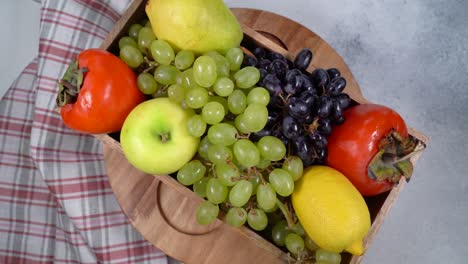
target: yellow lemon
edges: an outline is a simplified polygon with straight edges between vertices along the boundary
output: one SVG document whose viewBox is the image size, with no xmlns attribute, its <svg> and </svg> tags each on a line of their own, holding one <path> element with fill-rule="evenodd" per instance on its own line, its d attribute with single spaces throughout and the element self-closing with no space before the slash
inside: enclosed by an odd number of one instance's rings
<svg viewBox="0 0 468 264">
<path fill-rule="evenodd" d="M 292 203 L 295 211 L 301 223 L 309 237 L 320 247 L 326 250 L 339 253 L 339 252 L 346 251 L 354 255 L 362 255 L 364 251 L 363 246 L 363 240 L 369 231 L 370 227 L 370 214 L 363 197 L 347 178 L 337 170 L 326 166 L 312 166 L 305 170 L 304 175 L 296 182 L 296 186 L 292 196 Z"/>
</svg>

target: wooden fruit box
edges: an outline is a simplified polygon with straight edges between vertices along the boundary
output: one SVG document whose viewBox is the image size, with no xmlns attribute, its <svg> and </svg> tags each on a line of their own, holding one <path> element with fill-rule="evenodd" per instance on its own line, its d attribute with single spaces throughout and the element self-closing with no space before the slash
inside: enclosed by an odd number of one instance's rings
<svg viewBox="0 0 468 264">
<path fill-rule="evenodd" d="M 229 226 L 220 219 L 208 226 L 200 226 L 195 219 L 195 210 L 202 199 L 170 176 L 152 176 L 139 171 L 127 162 L 119 143 L 115 138 L 119 135 L 95 135 L 103 142 L 106 167 L 110 183 L 119 204 L 137 230 L 149 241 L 170 256 L 185 263 L 288 263 L 288 255 L 274 245 L 246 227 L 236 228 Z M 281 16 L 263 11 L 239 8 L 231 10 L 243 26 L 244 34 L 244 44 L 254 43 L 280 53 L 292 59 L 301 48 L 307 47 L 313 51 L 314 57 L 310 70 L 316 67 L 326 68 L 337 67 L 347 81 L 346 91 L 357 104 L 369 103 L 363 96 L 356 81 L 348 68 L 336 51 L 317 35 L 301 25 Z M 364 242 L 365 250 L 369 247 L 390 208 L 405 185 L 403 178 L 396 188 L 385 194 L 366 199 L 372 218 L 372 227 Z M 140 21 L 145 17 L 144 8 L 147 0 L 134 0 L 100 47 L 117 54 L 119 38 L 127 33 L 130 25 Z M 342 263 L 360 263 L 362 257 L 354 256 L 344 253 Z M 425 144 L 428 137 L 409 127 L 410 134 Z M 419 157 L 420 153 L 412 158 L 413 164 Z"/>
</svg>

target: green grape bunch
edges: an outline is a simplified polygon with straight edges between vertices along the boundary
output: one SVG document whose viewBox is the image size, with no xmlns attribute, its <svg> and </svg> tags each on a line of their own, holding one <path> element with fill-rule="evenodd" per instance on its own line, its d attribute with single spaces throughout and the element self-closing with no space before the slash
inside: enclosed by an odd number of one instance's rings
<svg viewBox="0 0 468 264">
<path fill-rule="evenodd" d="M 316 251 L 316 259 L 324 263 L 339 263 L 336 256 L 329 252 L 320 251 L 306 235 L 293 212 L 289 196 L 293 193 L 295 181 L 301 178 L 303 171 L 303 163 L 299 157 L 291 155 L 282 140 L 270 135 L 262 136 L 254 140 L 251 134 L 261 131 L 267 125 L 269 113 L 267 107 L 271 100 L 269 90 L 257 85 L 261 77 L 260 69 L 252 66 L 243 66 L 244 53 L 240 47 L 230 49 L 224 55 L 214 50 L 203 54 L 197 54 L 189 50 L 176 50 L 167 42 L 156 37 L 148 24 L 131 24 L 127 36 L 123 36 L 118 42 L 120 58 L 138 74 L 137 83 L 140 91 L 149 96 L 156 97 L 165 96 L 185 108 L 191 108 L 196 113 L 187 120 L 188 134 L 201 139 L 197 155 L 176 173 L 175 178 L 182 184 L 193 190 L 203 200 L 198 207 L 194 216 L 199 224 L 208 225 L 220 218 L 233 227 L 247 226 L 256 231 L 268 231 L 269 235 L 268 239 L 297 258 L 303 257 L 305 251 Z"/>
</svg>

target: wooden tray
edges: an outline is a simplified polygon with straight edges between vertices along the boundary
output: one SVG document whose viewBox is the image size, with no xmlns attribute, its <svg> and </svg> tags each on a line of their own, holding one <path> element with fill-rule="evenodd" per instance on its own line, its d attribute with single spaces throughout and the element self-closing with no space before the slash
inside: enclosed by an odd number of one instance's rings
<svg viewBox="0 0 468 264">
<path fill-rule="evenodd" d="M 287 254 L 246 227 L 233 228 L 219 219 L 209 226 L 200 226 L 195 219 L 195 210 L 202 200 L 191 191 L 169 176 L 153 176 L 140 172 L 127 162 L 119 143 L 107 135 L 96 135 L 104 144 L 104 155 L 108 177 L 118 202 L 136 229 L 150 242 L 170 256 L 186 263 L 287 263 Z M 232 10 L 243 26 L 246 40 L 270 48 L 291 58 L 302 48 L 309 47 L 314 53 L 313 65 L 309 68 L 319 67 L 326 68 L 335 67 L 339 69 L 347 81 L 346 92 L 357 102 L 361 104 L 368 102 L 363 96 L 355 79 L 345 63 L 332 47 L 317 35 L 301 25 L 281 16 L 263 11 L 239 8 Z M 389 192 L 366 200 L 371 213 L 372 225 L 370 232 L 364 242 L 364 248 L 368 248 L 390 208 L 405 185 L 403 179 L 398 186 Z M 141 20 L 145 16 L 144 9 L 146 0 L 134 0 L 100 47 L 116 53 L 118 39 L 127 32 L 130 25 Z M 342 263 L 360 263 L 361 257 L 344 254 Z M 423 142 L 427 143 L 427 137 L 411 128 L 409 133 Z M 413 164 L 420 155 L 413 157 Z"/>
</svg>

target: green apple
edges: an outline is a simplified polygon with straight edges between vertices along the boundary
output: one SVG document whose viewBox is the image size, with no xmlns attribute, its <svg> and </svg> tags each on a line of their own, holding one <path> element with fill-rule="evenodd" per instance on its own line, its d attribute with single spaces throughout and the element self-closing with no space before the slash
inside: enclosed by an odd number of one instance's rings
<svg viewBox="0 0 468 264">
<path fill-rule="evenodd" d="M 149 174 L 156 174 L 160 175 L 172 173 L 177 171 L 185 164 L 191 160 L 197 151 L 200 138 L 191 136 L 187 130 L 187 119 L 195 113 L 190 109 L 185 109 L 178 104 L 171 101 L 167 98 L 155 98 L 142 103 L 133 109 L 127 117 L 123 125 L 120 136 L 120 140 L 123 152 L 128 160 L 133 166 L 142 171 Z"/>
</svg>

